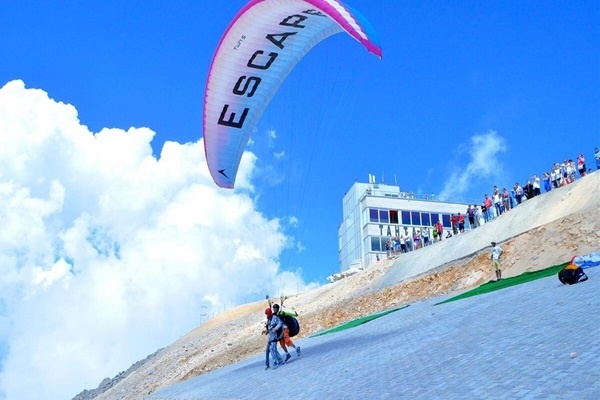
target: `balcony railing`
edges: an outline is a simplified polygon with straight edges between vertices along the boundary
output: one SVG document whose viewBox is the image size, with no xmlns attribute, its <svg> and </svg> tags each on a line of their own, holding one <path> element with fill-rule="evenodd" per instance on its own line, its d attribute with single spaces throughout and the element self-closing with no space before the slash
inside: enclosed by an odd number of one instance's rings
<svg viewBox="0 0 600 400">
<path fill-rule="evenodd" d="M 387 191 L 380 188 L 374 188 L 372 189 L 366 189 L 364 193 L 360 198 L 361 202 L 365 196 L 376 197 L 393 198 L 410 200 L 429 201 L 443 202 L 465 204 L 479 204 L 479 202 L 471 198 L 463 197 L 440 196 L 433 194 L 428 194 L 416 193 L 408 191 Z"/>
</svg>

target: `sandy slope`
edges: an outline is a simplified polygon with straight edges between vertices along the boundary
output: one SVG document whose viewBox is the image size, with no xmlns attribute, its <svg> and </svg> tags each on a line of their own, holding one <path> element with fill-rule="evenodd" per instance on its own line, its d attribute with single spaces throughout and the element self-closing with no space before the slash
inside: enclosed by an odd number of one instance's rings
<svg viewBox="0 0 600 400">
<path fill-rule="evenodd" d="M 400 256 L 397 260 L 382 261 L 351 277 L 287 299 L 285 308 L 299 311 L 302 328 L 301 337 L 358 317 L 437 295 L 460 291 L 480 284 L 491 279 L 493 275 L 490 263 L 489 244 L 493 239 L 504 248 L 503 267 L 505 276 L 515 276 L 525 271 L 541 269 L 570 260 L 572 256 L 600 250 L 600 173 L 594 173 L 574 183 L 528 201 L 489 224 L 421 250 Z M 264 351 L 265 337 L 260 334 L 264 320 L 263 312 L 266 305 L 264 301 L 241 306 L 219 315 L 154 355 L 128 375 L 113 380 L 108 386 L 113 386 L 95 398 L 101 399 L 139 399 L 159 389 Z"/>
</svg>

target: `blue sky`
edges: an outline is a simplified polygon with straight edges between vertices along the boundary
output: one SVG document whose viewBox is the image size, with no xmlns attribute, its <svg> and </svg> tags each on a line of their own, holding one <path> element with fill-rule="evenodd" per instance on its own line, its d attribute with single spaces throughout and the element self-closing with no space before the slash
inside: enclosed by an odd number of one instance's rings
<svg viewBox="0 0 600 400">
<path fill-rule="evenodd" d="M 288 175 L 274 187 L 257 183 L 260 210 L 271 216 L 297 212 L 304 227 L 301 239 L 307 248 L 303 269 L 309 279 L 323 280 L 337 265 L 337 225 L 341 219 L 341 197 L 356 178 L 365 182 L 370 172 L 392 184 L 395 174 L 401 187 L 411 191 L 441 192 L 452 171 L 464 169 L 468 161 L 467 149 L 471 136 L 494 131 L 505 139 L 506 151 L 500 153 L 498 176 L 476 177 L 462 192 L 478 200 L 493 184 L 506 185 L 543 171 L 551 162 L 591 152 L 600 140 L 600 71 L 599 7 L 596 2 L 558 2 L 553 4 L 510 2 L 487 4 L 464 2 L 453 4 L 441 2 L 356 1 L 351 5 L 362 12 L 375 27 L 385 54 L 381 61 L 343 34 L 321 43 L 297 68 L 267 110 L 253 139 L 263 147 L 252 146 L 262 166 L 270 162 L 260 153 L 273 151 L 258 137 L 272 130 L 278 133 L 275 148 L 301 160 L 310 174 L 292 182 L 289 166 L 275 166 Z M 147 2 L 60 3 L 26 2 L 5 10 L 11 21 L 3 27 L 3 52 L 2 81 L 21 78 L 27 86 L 46 90 L 52 98 L 75 105 L 82 123 L 95 132 L 105 127 L 150 127 L 156 134 L 151 144 L 157 155 L 167 139 L 184 143 L 198 140 L 202 134 L 201 119 L 204 84 L 214 48 L 227 23 L 244 1 L 200 4 Z M 315 155 L 308 159 L 287 145 L 313 149 Z M 293 167 L 296 160 L 287 160 Z"/>
<path fill-rule="evenodd" d="M 344 33 L 321 42 L 300 62 L 268 106 L 247 147 L 257 158 L 245 172 L 254 189 L 220 190 L 207 180 L 201 146 L 203 97 L 208 68 L 221 34 L 245 1 L 195 2 L 56 2 L 24 1 L 5 4 L 0 11 L 0 86 L 5 93 L 0 128 L 3 225 L 10 225 L 0 242 L 2 254 L 15 262 L 12 270 L 4 265 L 0 316 L 7 325 L 0 330 L 0 358 L 5 368 L 0 378 L 10 389 L 19 383 L 18 351 L 25 351 L 27 340 L 43 343 L 48 337 L 22 336 L 23 331 L 44 329 L 44 323 L 64 327 L 55 320 L 31 324 L 16 314 L 33 317 L 52 304 L 62 308 L 78 287 L 82 294 L 104 276 L 117 292 L 144 279 L 146 297 L 135 297 L 137 308 L 127 308 L 127 300 L 110 306 L 122 311 L 106 336 L 131 332 L 117 349 L 130 349 L 131 339 L 141 344 L 109 362 L 95 361 L 81 372 L 74 390 L 90 387 L 185 333 L 200 321 L 183 312 L 174 317 L 167 308 L 136 321 L 136 331 L 126 315 L 146 309 L 156 293 L 192 308 L 207 307 L 216 312 L 221 306 L 259 299 L 264 292 L 301 290 L 337 271 L 337 228 L 341 218 L 341 198 L 355 180 L 366 182 L 369 174 L 417 193 L 439 193 L 479 200 L 495 185 L 508 186 L 544 172 L 553 163 L 583 153 L 593 168 L 593 148 L 600 145 L 600 4 L 594 1 L 520 2 L 433 2 L 356 0 L 349 3 L 372 22 L 383 49 L 383 59 L 378 59 Z M 141 342 L 142 327 L 160 317 L 169 319 L 172 328 Z M 33 130 L 54 125 L 66 140 L 35 141 Z M 157 270 L 127 269 L 137 262 L 146 266 L 158 259 L 183 266 L 181 270 Z M 236 265 L 242 265 L 269 284 L 245 285 L 234 277 L 249 279 Z M 170 271 L 180 298 L 159 285 L 165 271 Z M 87 308 L 71 310 L 74 315 L 92 312 L 104 297 L 99 295 Z M 131 241 L 115 219 L 136 227 Z M 83 242 L 91 245 L 97 255 L 77 253 Z M 174 243 L 157 256 L 152 243 Z M 236 256 L 209 254 L 217 245 L 230 252 Z M 33 214 L 41 236 L 34 235 L 28 220 Z M 81 146 L 77 137 L 104 137 Z M 33 197 L 45 206 L 32 212 Z M 172 232 L 164 228 L 164 221 L 175 221 Z M 25 88 L 6 85 L 16 80 L 23 81 Z M 205 223 L 216 214 L 222 223 Z M 39 128 L 30 121 L 51 121 Z M 40 236 L 48 245 L 38 246 Z"/>
</svg>

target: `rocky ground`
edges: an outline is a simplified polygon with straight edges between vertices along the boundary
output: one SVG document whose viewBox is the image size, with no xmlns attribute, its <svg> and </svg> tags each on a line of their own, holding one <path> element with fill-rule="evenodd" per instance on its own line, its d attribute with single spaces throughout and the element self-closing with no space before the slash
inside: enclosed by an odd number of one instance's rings
<svg viewBox="0 0 600 400">
<path fill-rule="evenodd" d="M 600 173 L 594 173 L 582 180 L 528 201 L 489 224 L 475 230 L 394 259 L 384 260 L 354 275 L 334 283 L 285 299 L 285 309 L 298 311 L 302 328 L 298 339 L 360 317 L 432 297 L 459 292 L 479 285 L 491 279 L 494 274 L 491 269 L 489 241 L 498 241 L 504 250 L 503 264 L 504 276 L 515 276 L 527 271 L 537 270 L 568 261 L 575 255 L 581 255 L 600 250 Z M 82 392 L 76 399 L 141 399 L 159 389 L 263 352 L 266 338 L 260 334 L 264 323 L 264 310 L 267 305 L 264 301 L 240 306 L 215 317 L 169 346 L 160 350 L 112 379 L 104 380 L 97 389 Z"/>
</svg>

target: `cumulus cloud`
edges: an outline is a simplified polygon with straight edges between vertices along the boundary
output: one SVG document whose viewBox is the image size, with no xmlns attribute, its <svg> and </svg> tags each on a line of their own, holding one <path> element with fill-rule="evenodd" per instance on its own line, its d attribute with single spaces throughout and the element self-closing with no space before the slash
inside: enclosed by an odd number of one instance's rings
<svg viewBox="0 0 600 400">
<path fill-rule="evenodd" d="M 504 138 L 494 131 L 488 131 L 487 133 L 479 134 L 472 136 L 469 143 L 458 147 L 457 152 L 460 159 L 465 159 L 468 164 L 458 166 L 451 174 L 445 183 L 442 191 L 439 197 L 456 197 L 465 194 L 471 187 L 474 183 L 484 178 L 493 177 L 497 177 L 499 173 L 503 168 L 500 154 L 507 151 L 507 145 Z"/>
<path fill-rule="evenodd" d="M 269 220 L 256 210 L 251 179 L 257 157 L 247 152 L 243 157 L 236 183 L 241 192 L 216 188 L 205 165 L 202 142 L 181 144 L 167 141 L 158 159 L 152 155 L 153 132 L 148 128 L 105 129 L 93 134 L 79 120 L 74 106 L 54 101 L 43 90 L 27 89 L 22 81 L 12 81 L 0 89 L 0 307 L 0 348 L 8 351 L 0 356 L 0 397 L 8 400 L 28 398 L 65 399 L 84 389 L 96 387 L 101 380 L 129 367 L 132 363 L 179 338 L 200 323 L 203 314 L 214 312 L 226 304 L 233 305 L 262 298 L 266 292 L 274 296 L 284 280 L 287 295 L 306 287 L 298 271 L 282 271 L 279 267 L 280 254 L 290 240 L 277 219 Z"/>
</svg>

